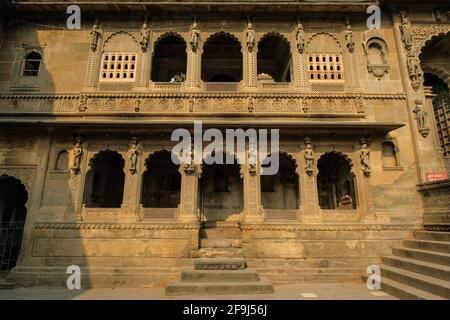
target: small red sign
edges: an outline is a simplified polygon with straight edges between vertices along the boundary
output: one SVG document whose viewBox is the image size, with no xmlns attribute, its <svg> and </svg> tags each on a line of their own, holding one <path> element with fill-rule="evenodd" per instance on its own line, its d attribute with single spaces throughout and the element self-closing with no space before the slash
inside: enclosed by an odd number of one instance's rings
<svg viewBox="0 0 450 320">
<path fill-rule="evenodd" d="M 429 172 L 427 173 L 426 174 L 426 181 L 429 182 L 439 181 L 443 180 L 447 180 L 449 178 L 447 172 Z"/>
</svg>

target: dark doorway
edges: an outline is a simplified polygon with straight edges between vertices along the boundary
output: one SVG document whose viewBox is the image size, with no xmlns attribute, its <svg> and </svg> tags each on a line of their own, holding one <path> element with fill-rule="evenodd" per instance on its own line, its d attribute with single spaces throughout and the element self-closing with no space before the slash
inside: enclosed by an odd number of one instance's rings
<svg viewBox="0 0 450 320">
<path fill-rule="evenodd" d="M 180 202 L 181 176 L 178 170 L 178 165 L 174 164 L 171 158 L 171 153 L 167 151 L 153 153 L 146 161 L 146 170 L 143 175 L 142 194 L 141 204 L 145 208 L 177 208 Z"/>
<path fill-rule="evenodd" d="M 355 176 L 351 169 L 350 160 L 340 153 L 336 152 L 328 152 L 320 158 L 317 164 L 319 171 L 317 177 L 319 200 L 319 204 L 322 209 L 357 209 L 357 203 L 355 181 Z"/>
<path fill-rule="evenodd" d="M 12 177 L 4 176 L 0 178 L 0 271 L 8 270 L 16 266 L 17 261 L 20 251 L 20 249 L 23 233 L 27 210 L 25 205 L 28 199 L 28 194 L 20 180 L 14 178 Z"/>
<path fill-rule="evenodd" d="M 86 207 L 113 208 L 120 208 L 123 200 L 125 174 L 123 170 L 125 161 L 119 153 L 107 149 L 106 151 L 102 151 L 95 155 L 91 161 L 91 169 L 87 174 L 86 178 L 85 199 Z"/>
</svg>

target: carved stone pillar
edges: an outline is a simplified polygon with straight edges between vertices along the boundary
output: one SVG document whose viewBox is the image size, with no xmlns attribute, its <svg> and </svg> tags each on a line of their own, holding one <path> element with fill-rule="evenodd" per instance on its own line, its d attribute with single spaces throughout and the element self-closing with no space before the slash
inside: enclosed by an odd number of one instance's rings
<svg viewBox="0 0 450 320">
<path fill-rule="evenodd" d="M 301 214 L 299 218 L 301 223 L 322 223 L 322 218 L 321 211 L 319 206 L 317 188 L 317 176 L 318 170 L 315 169 L 315 163 L 317 163 L 317 159 L 314 160 L 313 169 L 311 172 L 310 167 L 306 162 L 305 151 L 303 149 L 302 156 L 298 159 L 299 165 L 298 171 L 299 173 L 299 189 L 301 208 Z"/>
<path fill-rule="evenodd" d="M 247 48 L 246 46 L 242 49 L 244 53 L 243 56 L 244 69 L 243 67 L 243 76 L 245 87 L 249 89 L 256 89 L 257 85 L 257 57 L 256 48 L 254 48 L 250 53 Z"/>
<path fill-rule="evenodd" d="M 241 175 L 243 178 L 244 202 L 244 209 L 243 216 L 241 220 L 245 223 L 261 223 L 265 220 L 261 213 L 260 188 L 260 176 L 259 171 L 261 170 L 256 170 L 256 172 L 250 172 L 247 165 L 243 164 L 241 166 Z"/>
<path fill-rule="evenodd" d="M 199 223 L 199 218 L 197 214 L 199 190 L 199 176 L 201 169 L 197 165 L 193 171 L 187 171 L 180 167 L 181 181 L 181 189 L 180 204 L 177 219 L 178 222 L 191 223 Z"/>
<path fill-rule="evenodd" d="M 296 42 L 296 47 L 291 47 L 294 74 L 293 79 L 294 83 L 296 87 L 304 88 L 308 88 L 307 69 L 307 64 L 306 50 L 305 46 L 306 36 L 302 26 L 299 21 L 296 28 L 293 30 L 295 36 Z"/>
<path fill-rule="evenodd" d="M 192 90 L 193 89 L 200 89 L 201 61 L 201 56 L 202 52 L 201 45 L 201 35 L 196 22 L 191 27 L 191 36 L 190 42 L 187 48 L 187 66 L 186 83 L 188 88 Z"/>
<path fill-rule="evenodd" d="M 150 34 L 149 45 L 146 51 L 140 51 L 138 55 L 138 66 L 137 70 L 138 72 L 136 77 L 135 88 L 138 91 L 143 91 L 147 90 L 150 78 L 150 71 L 152 52 L 153 48 L 152 43 L 152 37 Z"/>
<path fill-rule="evenodd" d="M 89 52 L 86 75 L 85 86 L 84 91 L 91 91 L 95 89 L 97 85 L 99 77 L 99 71 L 102 57 L 103 39 L 102 32 L 98 30 L 99 34 L 98 38 L 95 44 L 95 50 L 92 49 L 92 43 Z"/>
<path fill-rule="evenodd" d="M 142 170 L 143 166 L 142 161 L 137 161 L 136 171 L 132 173 L 131 166 L 131 162 L 129 158 L 126 153 L 121 155 L 125 158 L 125 172 L 124 193 L 123 202 L 121 207 L 122 209 L 122 218 L 133 221 L 140 220 L 139 216 L 138 205 L 140 197 L 139 190 L 140 178 L 142 174 Z M 139 160 L 142 160 L 143 156 L 139 156 Z"/>
<path fill-rule="evenodd" d="M 85 181 L 86 173 L 88 169 L 88 160 L 89 156 L 86 147 L 86 143 L 80 143 L 83 151 L 81 155 L 80 166 L 79 171 L 74 171 L 72 170 L 69 183 L 70 194 L 65 215 L 65 219 L 69 221 L 81 221 L 82 219 L 83 191 L 84 193 Z M 70 159 L 70 163 L 72 163 L 73 159 Z M 73 153 L 70 157 L 74 157 Z"/>
</svg>

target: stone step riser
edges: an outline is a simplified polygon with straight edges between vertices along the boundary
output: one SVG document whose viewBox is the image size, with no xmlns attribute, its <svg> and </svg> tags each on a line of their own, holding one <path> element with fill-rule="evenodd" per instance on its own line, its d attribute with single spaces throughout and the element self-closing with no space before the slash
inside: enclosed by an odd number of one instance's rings
<svg viewBox="0 0 450 320">
<path fill-rule="evenodd" d="M 438 295 L 443 297 L 450 300 L 450 290 L 444 286 L 428 282 L 418 278 L 414 278 L 403 274 L 399 272 L 394 272 L 390 270 L 387 270 L 382 267 L 381 270 L 381 282 L 383 282 L 383 277 L 414 287 L 418 289 Z"/>
<path fill-rule="evenodd" d="M 450 281 L 450 273 L 444 270 L 439 269 L 426 266 L 407 261 L 398 260 L 394 258 L 388 257 L 382 257 L 382 262 L 387 265 L 406 270 L 437 278 L 442 279 L 446 281 Z"/>
<path fill-rule="evenodd" d="M 242 270 L 246 268 L 246 263 L 244 259 L 240 258 L 199 258 L 194 260 L 194 269 L 199 270 Z"/>
<path fill-rule="evenodd" d="M 181 282 L 256 282 L 260 280 L 259 275 L 256 271 L 253 272 L 249 272 L 237 270 L 233 271 L 208 271 L 192 270 L 190 271 L 182 271 L 181 276 Z"/>
<path fill-rule="evenodd" d="M 201 239 L 200 242 L 200 247 L 203 248 L 242 248 L 242 240 L 238 239 Z"/>
<path fill-rule="evenodd" d="M 201 258 L 243 258 L 243 250 L 239 249 L 231 248 L 203 248 L 198 250 L 198 257 Z"/>
<path fill-rule="evenodd" d="M 240 239 L 242 236 L 242 231 L 238 229 L 230 228 L 210 228 L 206 229 L 202 229 L 200 234 L 201 238 L 206 239 Z"/>
<path fill-rule="evenodd" d="M 450 257 L 440 255 L 431 251 L 424 252 L 420 252 L 409 250 L 407 249 L 409 248 L 393 248 L 393 254 L 396 255 L 403 257 L 420 260 L 443 265 L 450 266 Z"/>
<path fill-rule="evenodd" d="M 450 253 L 450 243 L 440 242 L 438 242 L 440 243 L 423 240 L 417 241 L 410 240 L 406 240 L 405 239 L 404 244 L 405 247 L 414 248 L 422 250 L 437 251 L 437 252 Z"/>
<path fill-rule="evenodd" d="M 450 242 L 450 232 L 440 232 L 422 231 L 418 231 L 414 233 L 414 235 L 415 239 L 419 240 L 423 240 L 440 241 Z"/>
<path fill-rule="evenodd" d="M 265 283 L 256 283 L 248 284 L 244 283 L 240 284 L 235 284 L 219 283 L 214 285 L 209 284 L 209 285 L 194 284 L 181 286 L 176 284 L 169 284 L 166 288 L 166 295 L 196 295 L 194 294 L 203 295 L 208 295 L 212 294 L 216 295 L 249 294 L 270 294 L 274 292 L 271 284 Z"/>
</svg>

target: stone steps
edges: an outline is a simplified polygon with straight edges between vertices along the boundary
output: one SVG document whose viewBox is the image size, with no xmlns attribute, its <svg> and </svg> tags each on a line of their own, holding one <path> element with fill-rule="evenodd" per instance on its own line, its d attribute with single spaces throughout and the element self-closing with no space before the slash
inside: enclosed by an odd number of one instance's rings
<svg viewBox="0 0 450 320">
<path fill-rule="evenodd" d="M 450 299 L 450 233 L 443 232 L 421 231 L 414 232 L 414 239 L 404 240 L 402 247 L 392 248 L 392 255 L 381 257 L 381 282 L 382 290 L 400 298 L 409 299 Z"/>
<path fill-rule="evenodd" d="M 211 294 L 222 295 L 231 294 L 229 295 L 238 294 L 271 294 L 274 292 L 272 284 L 268 280 L 262 279 L 260 281 L 254 282 L 211 282 L 207 283 L 205 282 L 182 282 L 170 284 L 166 287 L 166 295 L 190 295 L 197 294 L 202 295 Z"/>
<path fill-rule="evenodd" d="M 400 268 L 410 271 L 422 274 L 428 276 L 438 278 L 446 281 L 450 281 L 450 267 L 446 266 L 423 261 L 401 257 L 393 256 L 386 256 L 382 258 L 382 263 L 389 266 Z"/>
<path fill-rule="evenodd" d="M 382 264 L 384 265 L 380 265 L 381 273 L 381 282 L 383 283 L 386 279 L 386 278 L 415 288 L 424 291 L 443 297 L 450 300 L 450 282 L 421 274 L 419 273 L 408 271 L 404 269 L 389 266 Z"/>
<path fill-rule="evenodd" d="M 440 241 L 450 242 L 450 233 L 448 232 L 441 232 L 421 231 L 417 231 L 415 232 L 414 233 L 415 239 L 419 240 L 423 240 Z"/>
<path fill-rule="evenodd" d="M 6 280 L 7 279 L 0 279 L 0 290 L 2 290 L 13 289 L 14 287 L 14 283 Z"/>
<path fill-rule="evenodd" d="M 381 285 L 381 290 L 394 296 L 401 299 L 412 300 L 447 300 L 444 298 L 430 293 L 402 283 L 386 278 L 382 278 Z M 364 276 L 362 281 L 367 282 L 367 276 Z"/>
<path fill-rule="evenodd" d="M 181 271 L 181 281 L 184 282 L 256 282 L 260 280 L 259 274 L 257 270 L 252 268 L 237 270 L 205 270 L 185 269 Z"/>
<path fill-rule="evenodd" d="M 400 247 L 398 248 L 393 248 L 393 255 L 424 261 L 428 261 L 434 263 L 444 265 L 450 265 L 450 254 L 426 250 L 415 249 L 411 248 Z"/>
<path fill-rule="evenodd" d="M 241 239 L 242 237 L 242 232 L 239 228 L 234 225 L 228 226 L 225 225 L 221 227 L 206 227 L 202 228 L 200 234 L 202 239 Z"/>
<path fill-rule="evenodd" d="M 404 240 L 404 246 L 406 247 L 424 250 L 436 251 L 445 253 L 449 253 L 450 251 L 450 242 L 441 241 L 419 240 Z"/>
</svg>

